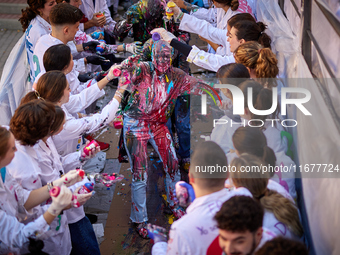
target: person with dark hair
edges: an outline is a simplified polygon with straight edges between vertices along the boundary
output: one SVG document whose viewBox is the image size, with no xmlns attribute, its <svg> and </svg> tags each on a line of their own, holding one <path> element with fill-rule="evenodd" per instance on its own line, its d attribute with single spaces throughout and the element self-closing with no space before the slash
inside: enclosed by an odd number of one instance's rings
<svg viewBox="0 0 340 255">
<path fill-rule="evenodd" d="M 214 219 L 217 223 L 219 234 L 219 239 L 218 239 L 220 247 L 226 255 L 238 254 L 243 255 L 253 254 L 257 250 L 264 245 L 265 242 L 275 237 L 275 235 L 266 228 L 262 227 L 264 212 L 260 204 L 250 197 L 244 196 L 234 196 L 224 202 L 221 208 L 214 217 Z M 219 252 L 214 253 L 219 255 Z"/>
<path fill-rule="evenodd" d="M 42 181 L 43 172 L 37 159 L 38 155 L 35 150 L 34 147 L 39 141 L 45 137 L 50 135 L 51 131 L 51 127 L 54 122 L 56 113 L 54 104 L 41 100 L 36 99 L 20 106 L 15 112 L 10 122 L 10 128 L 16 140 L 16 146 L 18 150 L 15 157 L 6 169 L 22 186 L 25 190 L 32 190 L 41 188 L 45 183 L 49 187 L 58 186 L 60 176 L 56 176 L 47 183 Z M 66 215 L 62 215 L 52 223 L 51 229 L 49 233 L 49 238 L 45 240 L 45 246 L 44 250 L 50 254 L 66 254 L 71 251 L 70 233 L 67 224 L 67 219 Z M 37 208 L 27 215 L 26 224 L 40 216 L 47 209 L 49 202 L 41 208 Z M 69 182 L 69 176 L 78 175 L 77 170 L 71 170 L 60 179 L 67 187 L 72 186 L 75 182 Z M 83 180 L 80 176 L 78 181 Z"/>
<path fill-rule="evenodd" d="M 79 22 L 82 17 L 82 12 L 77 8 L 69 4 L 65 3 L 61 3 L 53 7 L 50 13 L 50 20 L 52 28 L 51 34 L 43 35 L 38 41 L 35 48 L 34 53 L 35 58 L 38 60 L 36 65 L 37 69 L 35 77 L 41 72 L 45 71 L 43 64 L 43 57 L 46 50 L 50 47 L 57 44 L 68 44 L 71 49 L 71 53 L 84 50 L 84 48 L 89 47 L 92 51 L 96 51 L 95 50 L 97 43 L 85 46 L 84 44 L 75 46 L 73 42 L 74 38 L 79 26 Z M 77 60 L 74 65 L 72 71 L 68 76 L 72 79 L 72 77 L 78 77 L 77 70 L 80 71 L 85 72 L 85 67 L 87 63 L 98 65 L 104 62 L 104 58 L 100 56 L 89 56 L 82 59 Z M 79 93 L 78 89 L 74 87 L 73 93 Z"/>
<path fill-rule="evenodd" d="M 161 35 L 162 39 L 168 42 L 172 46 L 187 57 L 187 61 L 212 71 L 216 71 L 223 65 L 230 63 L 234 63 L 236 59 L 231 55 L 221 55 L 208 53 L 194 46 L 188 46 L 178 41 L 174 35 L 162 28 L 152 30 L 151 34 L 157 32 Z M 264 34 L 265 25 L 260 22 L 256 23 L 252 21 L 247 20 L 239 22 L 245 22 L 251 26 L 243 26 L 239 28 L 241 31 L 234 30 L 234 27 L 230 27 L 230 31 L 223 30 L 216 28 L 211 28 L 205 24 L 196 30 L 195 28 L 196 33 L 199 31 L 206 31 L 207 35 L 212 34 L 212 40 L 218 40 L 214 37 L 220 37 L 220 35 L 228 35 L 228 40 L 231 53 L 241 44 L 247 41 L 258 41 L 265 44 L 266 48 L 270 43 L 270 38 L 265 32 Z M 182 20 L 191 15 L 183 14 L 177 6 L 172 8 L 174 13 L 174 17 Z M 236 36 L 235 34 L 239 32 L 243 35 L 247 34 L 244 39 Z M 189 23 L 192 25 L 197 23 L 194 21 Z"/>
<path fill-rule="evenodd" d="M 254 255 L 287 255 L 285 254 L 294 255 L 309 255 L 308 251 L 306 247 L 302 242 L 282 237 L 276 237 L 271 240 L 267 241 L 263 246 L 256 251 Z"/>
<path fill-rule="evenodd" d="M 182 0 L 174 0 L 177 6 L 190 12 L 190 15 L 184 15 L 182 19 L 181 18 L 180 29 L 185 31 L 198 34 L 202 40 L 208 42 L 208 53 L 215 53 L 223 56 L 226 55 L 230 55 L 229 46 L 227 40 L 227 30 L 230 31 L 229 19 L 238 14 L 242 13 L 247 14 L 255 21 L 252 15 L 252 11 L 246 0 L 218 0 L 212 1 L 215 7 L 207 9 L 203 8 L 198 8 L 198 6 L 192 5 Z"/>
<path fill-rule="evenodd" d="M 227 154 L 228 161 L 231 162 L 233 158 L 237 157 L 244 153 L 250 154 L 258 157 L 264 161 L 267 165 L 273 169 L 280 166 L 288 166 L 290 170 L 295 168 L 295 163 L 283 152 L 274 153 L 274 152 L 267 144 L 267 139 L 263 132 L 259 128 L 255 127 L 245 126 L 247 127 L 239 127 L 232 136 L 232 140 L 235 152 L 231 152 Z M 282 171 L 277 168 L 278 170 L 270 172 L 270 179 L 267 185 L 268 189 L 274 190 L 278 192 L 285 197 L 294 202 L 293 198 L 296 198 L 295 181 L 295 174 L 293 170 L 290 172 Z"/>
<path fill-rule="evenodd" d="M 222 149 L 214 142 L 208 141 L 203 143 L 193 152 L 189 174 L 189 180 L 195 193 L 196 198 L 189 206 L 186 211 L 188 213 L 172 224 L 169 235 L 169 241 L 167 244 L 165 238 L 159 240 L 157 233 L 152 233 L 150 224 L 148 227 L 150 233 L 156 235 L 155 244 L 152 249 L 152 254 L 219 254 L 213 252 L 219 249 L 217 240 L 218 236 L 218 230 L 215 226 L 213 218 L 215 214 L 220 208 L 223 202 L 237 195 L 243 195 L 250 196 L 250 192 L 245 189 L 240 189 L 230 192 L 224 188 L 224 182 L 228 175 L 228 171 L 213 172 L 204 171 L 209 168 L 219 166 L 222 168 L 228 165 L 227 159 Z"/>
<path fill-rule="evenodd" d="M 30 222 L 25 221 L 27 214 L 32 213 L 32 209 L 41 212 L 40 204 L 44 202 L 50 198 L 49 190 L 50 186 L 46 185 L 40 188 L 30 191 L 23 188 L 12 176 L 8 170 L 8 166 L 12 164 L 13 158 L 19 157 L 23 160 L 21 150 L 17 151 L 17 145 L 12 133 L 4 127 L 0 127 L 0 139 L 1 143 L 0 158 L 0 167 L 1 171 L 0 182 L 0 196 L 2 201 L 0 211 L 0 241 L 0 254 L 8 254 L 11 252 L 17 254 L 24 254 L 27 250 L 26 245 L 29 239 L 43 239 L 49 236 L 51 222 L 53 227 L 53 221 L 64 208 L 70 205 L 72 196 L 71 191 L 66 188 L 63 184 L 66 178 L 73 183 L 75 183 L 80 180 L 77 170 L 75 170 L 66 175 L 62 178 L 54 181 L 55 186 L 61 186 L 59 197 L 52 197 L 52 203 L 42 215 Z M 25 170 L 28 171 L 30 166 L 29 161 L 24 161 L 20 163 L 25 165 Z M 41 247 L 38 243 L 36 247 L 31 247 L 32 249 Z M 49 245 L 50 241 L 45 241 Z M 48 251 L 48 247 L 46 247 L 45 251 Z M 19 222 L 27 223 L 25 225 Z"/>
<path fill-rule="evenodd" d="M 238 86 L 243 82 L 249 79 L 249 73 L 247 69 L 241 64 L 232 63 L 223 66 L 218 70 L 217 75 L 218 80 L 219 78 L 219 83 L 224 84 L 230 84 Z M 216 124 L 210 136 L 210 139 L 218 144 L 225 151 L 226 155 L 232 147 L 232 141 L 228 139 L 238 126 L 236 124 L 232 126 L 222 125 Z M 232 122 L 239 123 L 241 122 L 241 116 L 233 114 L 233 96 L 230 90 L 224 88 L 220 90 L 227 98 L 223 100 L 220 106 L 224 111 L 225 115 L 219 119 L 216 123 L 228 123 Z"/>
<path fill-rule="evenodd" d="M 36 153 L 36 157 L 33 159 L 39 164 L 40 170 L 39 175 L 42 185 L 52 182 L 56 179 L 73 169 L 80 169 L 87 160 L 95 156 L 98 151 L 100 151 L 100 148 L 93 148 L 88 156 L 83 151 L 83 146 L 79 151 L 67 154 L 63 158 L 59 155 L 52 139 L 53 136 L 57 135 L 61 132 L 66 121 L 66 116 L 61 107 L 55 105 L 55 117 L 50 127 L 50 131 L 48 135 L 39 140 L 33 148 Z M 89 220 L 85 215 L 83 205 L 86 201 L 92 197 L 92 191 L 88 194 L 81 194 L 77 195 L 78 204 L 76 208 L 72 208 L 63 213 L 66 215 L 71 237 L 72 246 L 72 250 L 71 254 L 100 254 L 99 248 L 93 228 Z M 76 195 L 84 183 L 70 188 Z M 85 182 L 88 182 L 87 178 Z"/>
<path fill-rule="evenodd" d="M 33 82 L 35 76 L 39 73 L 39 70 L 33 68 L 37 65 L 37 59 L 33 57 L 33 53 L 37 42 L 42 36 L 50 33 L 52 28 L 49 22 L 49 14 L 52 7 L 56 5 L 56 0 L 27 0 L 28 7 L 24 10 L 22 10 L 22 15 L 19 20 L 25 33 L 25 45 L 27 53 L 28 62 L 30 66 L 30 77 Z"/>
<path fill-rule="evenodd" d="M 254 155 L 246 154 L 242 154 L 239 158 L 234 158 L 230 164 L 235 170 L 230 173 L 230 182 L 237 188 L 243 187 L 250 191 L 255 200 L 259 202 L 265 211 L 263 222 L 263 226 L 267 228 L 277 235 L 285 236 L 285 237 L 298 239 L 302 237 L 303 233 L 303 229 L 300 222 L 298 209 L 293 200 L 285 197 L 276 191 L 268 188 L 269 173 L 261 171 L 265 165 L 264 162 Z M 250 169 L 259 169 L 259 171 L 246 171 Z"/>
</svg>

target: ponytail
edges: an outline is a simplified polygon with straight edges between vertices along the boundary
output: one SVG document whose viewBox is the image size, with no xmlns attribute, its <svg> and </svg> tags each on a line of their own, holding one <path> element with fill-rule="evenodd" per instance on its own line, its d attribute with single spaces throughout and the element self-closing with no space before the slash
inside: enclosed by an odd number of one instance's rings
<svg viewBox="0 0 340 255">
<path fill-rule="evenodd" d="M 232 11 L 236 11 L 238 9 L 239 5 L 239 1 L 237 0 L 232 0 L 230 4 L 230 7 Z"/>
<path fill-rule="evenodd" d="M 255 23 L 255 22 L 247 20 L 243 20 L 238 22 L 233 26 L 236 31 L 236 36 L 238 40 L 244 39 L 247 42 L 254 41 L 259 43 L 264 47 L 266 47 L 270 48 L 271 46 L 271 38 L 264 32 L 266 28 L 266 26 L 264 23 L 260 22 Z"/>
<path fill-rule="evenodd" d="M 226 6 L 229 6 L 232 11 L 236 11 L 238 9 L 239 5 L 239 1 L 237 0 L 214 0 L 218 3 L 222 4 Z"/>
<path fill-rule="evenodd" d="M 271 148 L 266 145 L 265 145 L 263 149 L 263 153 L 262 160 L 267 163 L 268 163 L 268 165 L 273 167 L 274 170 L 275 168 L 276 164 L 276 160 L 277 160 L 274 152 Z M 274 171 L 273 172 L 269 172 L 269 178 L 273 177 L 275 173 Z M 262 131 L 261 132 L 262 134 Z"/>
<path fill-rule="evenodd" d="M 258 50 L 258 57 L 256 62 L 255 69 L 256 77 L 259 78 L 276 78 L 279 72 L 277 64 L 279 64 L 275 55 L 270 49 L 266 48 L 263 48 Z M 267 87 L 270 88 L 270 86 Z"/>
<path fill-rule="evenodd" d="M 43 9 L 46 2 L 46 0 L 28 0 L 27 3 L 30 6 L 25 9 L 21 9 L 22 15 L 19 19 L 20 24 L 21 23 L 23 30 L 24 33 L 26 29 L 27 29 L 32 19 L 33 20 L 37 15 L 41 15 L 40 14 L 38 9 Z"/>
<path fill-rule="evenodd" d="M 266 194 L 260 199 L 260 203 L 263 207 L 265 209 L 272 212 L 277 220 L 281 222 L 287 226 L 291 229 L 293 233 L 299 237 L 301 237 L 303 233 L 303 229 L 300 221 L 298 211 L 295 205 L 291 201 L 275 191 L 271 190 L 267 190 Z"/>
<path fill-rule="evenodd" d="M 265 209 L 273 213 L 276 219 L 281 222 L 287 226 L 291 229 L 293 233 L 300 237 L 303 233 L 303 229 L 300 222 L 299 217 L 298 211 L 296 207 L 293 202 L 283 196 L 275 191 L 269 190 L 267 189 L 268 181 L 268 173 L 262 173 L 257 171 L 243 172 L 239 171 L 243 167 L 260 167 L 263 162 L 259 158 L 249 154 L 243 154 L 238 158 L 234 158 L 232 162 L 231 161 L 231 166 L 235 166 L 238 171 L 233 172 L 230 173 L 230 177 L 232 178 L 232 181 L 236 187 L 244 187 L 248 189 L 255 199 L 257 199 L 263 207 Z"/>
<path fill-rule="evenodd" d="M 255 70 L 256 78 L 268 79 L 269 78 L 276 78 L 279 72 L 277 64 L 278 62 L 274 53 L 268 48 L 262 48 L 261 45 L 256 42 L 250 41 L 252 42 L 246 42 L 238 46 L 234 53 L 236 63 L 242 64 L 251 69 Z M 268 89 L 276 85 L 275 84 L 271 83 L 268 85 Z"/>
</svg>

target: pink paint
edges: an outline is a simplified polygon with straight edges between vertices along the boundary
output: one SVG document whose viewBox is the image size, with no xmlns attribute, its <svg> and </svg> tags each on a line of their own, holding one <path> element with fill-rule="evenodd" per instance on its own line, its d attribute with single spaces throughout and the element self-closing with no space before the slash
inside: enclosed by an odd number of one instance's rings
<svg viewBox="0 0 340 255">
<path fill-rule="evenodd" d="M 90 151 L 91 151 L 95 149 L 95 148 L 100 146 L 99 145 L 95 140 L 92 140 L 88 145 L 84 147 L 83 151 L 88 157 L 90 153 Z"/>
<path fill-rule="evenodd" d="M 114 69 L 113 71 L 113 75 L 117 77 L 119 77 L 121 74 L 121 70 L 119 69 Z"/>
<path fill-rule="evenodd" d="M 61 190 L 59 186 L 54 186 L 49 192 L 51 197 L 56 197 L 60 194 L 60 190 Z"/>
</svg>

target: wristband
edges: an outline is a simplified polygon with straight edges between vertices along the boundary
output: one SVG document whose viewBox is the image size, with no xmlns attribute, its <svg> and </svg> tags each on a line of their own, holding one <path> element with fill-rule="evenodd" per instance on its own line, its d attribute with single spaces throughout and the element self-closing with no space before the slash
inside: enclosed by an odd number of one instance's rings
<svg viewBox="0 0 340 255">
<path fill-rule="evenodd" d="M 118 95 L 116 96 L 122 99 L 123 98 L 123 94 L 119 91 L 117 90 L 115 94 L 116 95 Z"/>
<path fill-rule="evenodd" d="M 123 49 L 125 53 L 126 51 L 126 45 L 127 44 L 123 43 Z"/>
<path fill-rule="evenodd" d="M 48 184 L 47 182 L 47 187 L 49 193 L 50 191 L 53 187 L 53 182 L 49 182 Z"/>
</svg>

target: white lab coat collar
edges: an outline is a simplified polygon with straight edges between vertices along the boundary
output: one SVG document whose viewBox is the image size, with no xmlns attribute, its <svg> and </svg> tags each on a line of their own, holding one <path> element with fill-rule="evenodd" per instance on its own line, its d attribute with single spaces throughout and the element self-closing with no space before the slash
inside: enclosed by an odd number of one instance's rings
<svg viewBox="0 0 340 255">
<path fill-rule="evenodd" d="M 224 188 L 219 191 L 212 193 L 208 195 L 203 196 L 195 199 L 191 205 L 186 209 L 187 214 L 191 213 L 198 208 L 205 205 L 206 204 L 211 202 L 211 201 L 220 199 L 224 197 L 228 196 L 228 191 Z"/>
</svg>

